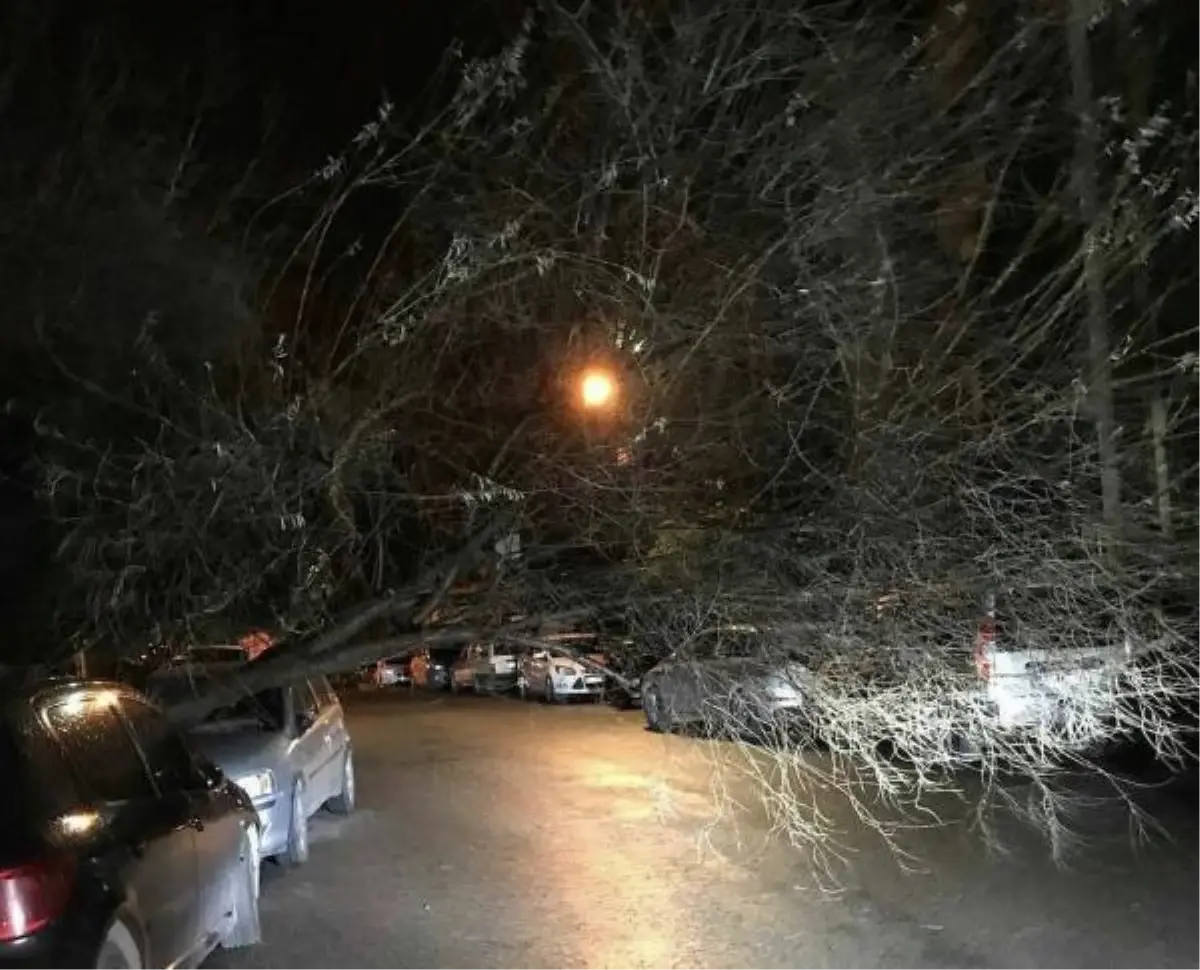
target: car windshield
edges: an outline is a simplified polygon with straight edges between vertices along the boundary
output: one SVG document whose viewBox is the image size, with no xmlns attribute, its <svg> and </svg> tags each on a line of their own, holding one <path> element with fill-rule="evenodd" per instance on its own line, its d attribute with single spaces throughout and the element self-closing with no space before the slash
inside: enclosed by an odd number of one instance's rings
<svg viewBox="0 0 1200 970">
<path fill-rule="evenodd" d="M 207 725 L 227 725 L 238 722 L 252 723 L 269 730 L 279 730 L 284 726 L 285 712 L 284 692 L 282 688 L 270 688 L 251 695 L 245 695 L 233 704 L 218 708 L 211 712 L 203 723 Z"/>
</svg>

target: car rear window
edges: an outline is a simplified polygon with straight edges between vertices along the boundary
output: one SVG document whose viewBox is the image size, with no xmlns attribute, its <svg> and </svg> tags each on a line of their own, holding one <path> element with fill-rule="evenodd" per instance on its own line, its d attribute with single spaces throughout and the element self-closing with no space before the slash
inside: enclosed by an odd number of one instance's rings
<svg viewBox="0 0 1200 970">
<path fill-rule="evenodd" d="M 115 706 L 89 697 L 85 703 L 78 704 L 67 701 L 46 705 L 45 714 L 54 736 L 88 795 L 102 802 L 120 802 L 151 797 L 155 794 L 141 755 Z"/>
</svg>

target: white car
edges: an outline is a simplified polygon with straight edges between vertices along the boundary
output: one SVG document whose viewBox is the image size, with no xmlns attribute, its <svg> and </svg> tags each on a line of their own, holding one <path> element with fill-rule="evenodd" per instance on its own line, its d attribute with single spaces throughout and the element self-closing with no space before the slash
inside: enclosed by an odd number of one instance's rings
<svg viewBox="0 0 1200 970">
<path fill-rule="evenodd" d="M 366 668 L 365 675 L 367 682 L 381 688 L 392 686 L 409 686 L 412 682 L 410 674 L 410 660 L 407 654 L 395 657 L 384 659 Z"/>
<path fill-rule="evenodd" d="M 583 697 L 598 699 L 603 692 L 605 677 L 598 669 L 567 653 L 551 648 L 536 648 L 523 654 L 519 662 L 517 688 L 521 698 L 539 697 L 550 703 L 563 702 L 572 698 Z"/>
<path fill-rule="evenodd" d="M 1027 608 L 1055 609 L 1052 590 L 1032 587 L 1006 593 L 988 592 L 977 630 L 973 653 L 974 666 L 982 691 L 985 712 L 1003 731 L 1022 733 L 1052 732 L 1058 743 L 1067 742 L 1076 734 L 1081 744 L 1089 744 L 1106 731 L 1120 701 L 1120 678 L 1140 651 L 1128 638 L 1075 645 L 1064 644 L 1042 634 L 1035 617 L 1022 621 L 1007 604 L 1016 598 Z"/>
</svg>

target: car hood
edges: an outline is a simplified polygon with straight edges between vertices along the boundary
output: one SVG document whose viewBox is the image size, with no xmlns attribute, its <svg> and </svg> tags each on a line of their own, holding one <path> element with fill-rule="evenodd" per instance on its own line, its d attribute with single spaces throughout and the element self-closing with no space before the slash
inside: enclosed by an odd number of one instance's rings
<svg viewBox="0 0 1200 970">
<path fill-rule="evenodd" d="M 560 669 L 566 671 L 568 675 L 575 676 L 581 676 L 585 674 L 594 672 L 590 668 L 574 659 L 562 658 L 553 658 L 550 662 L 550 669 L 557 673 Z"/>
<path fill-rule="evenodd" d="M 190 732 L 189 737 L 193 744 L 228 776 L 233 778 L 269 769 L 280 776 L 287 763 L 291 742 L 283 732 L 270 731 L 250 726 L 213 724 L 205 725 Z"/>
<path fill-rule="evenodd" d="M 681 665 L 690 665 L 695 673 L 704 678 L 727 679 L 742 681 L 765 681 L 788 680 L 799 682 L 805 681 L 812 676 L 807 668 L 801 663 L 753 658 L 705 658 L 707 659 L 662 661 L 646 673 L 645 678 L 649 679 L 676 668 Z"/>
</svg>

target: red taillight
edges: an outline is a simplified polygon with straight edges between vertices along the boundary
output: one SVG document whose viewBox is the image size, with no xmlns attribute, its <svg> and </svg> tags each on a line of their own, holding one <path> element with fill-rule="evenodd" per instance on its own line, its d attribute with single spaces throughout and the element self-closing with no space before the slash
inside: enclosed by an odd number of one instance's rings
<svg viewBox="0 0 1200 970">
<path fill-rule="evenodd" d="M 989 680 L 992 672 L 992 666 L 989 651 L 994 644 L 996 633 L 996 626 L 993 618 L 985 616 L 979 621 L 973 654 L 974 661 L 978 676 L 983 680 Z"/>
<path fill-rule="evenodd" d="M 48 925 L 62 913 L 66 906 L 73 888 L 75 871 L 73 861 L 69 856 L 57 856 L 33 863 L 0 870 L 0 941 L 11 941 L 34 933 Z"/>
</svg>

